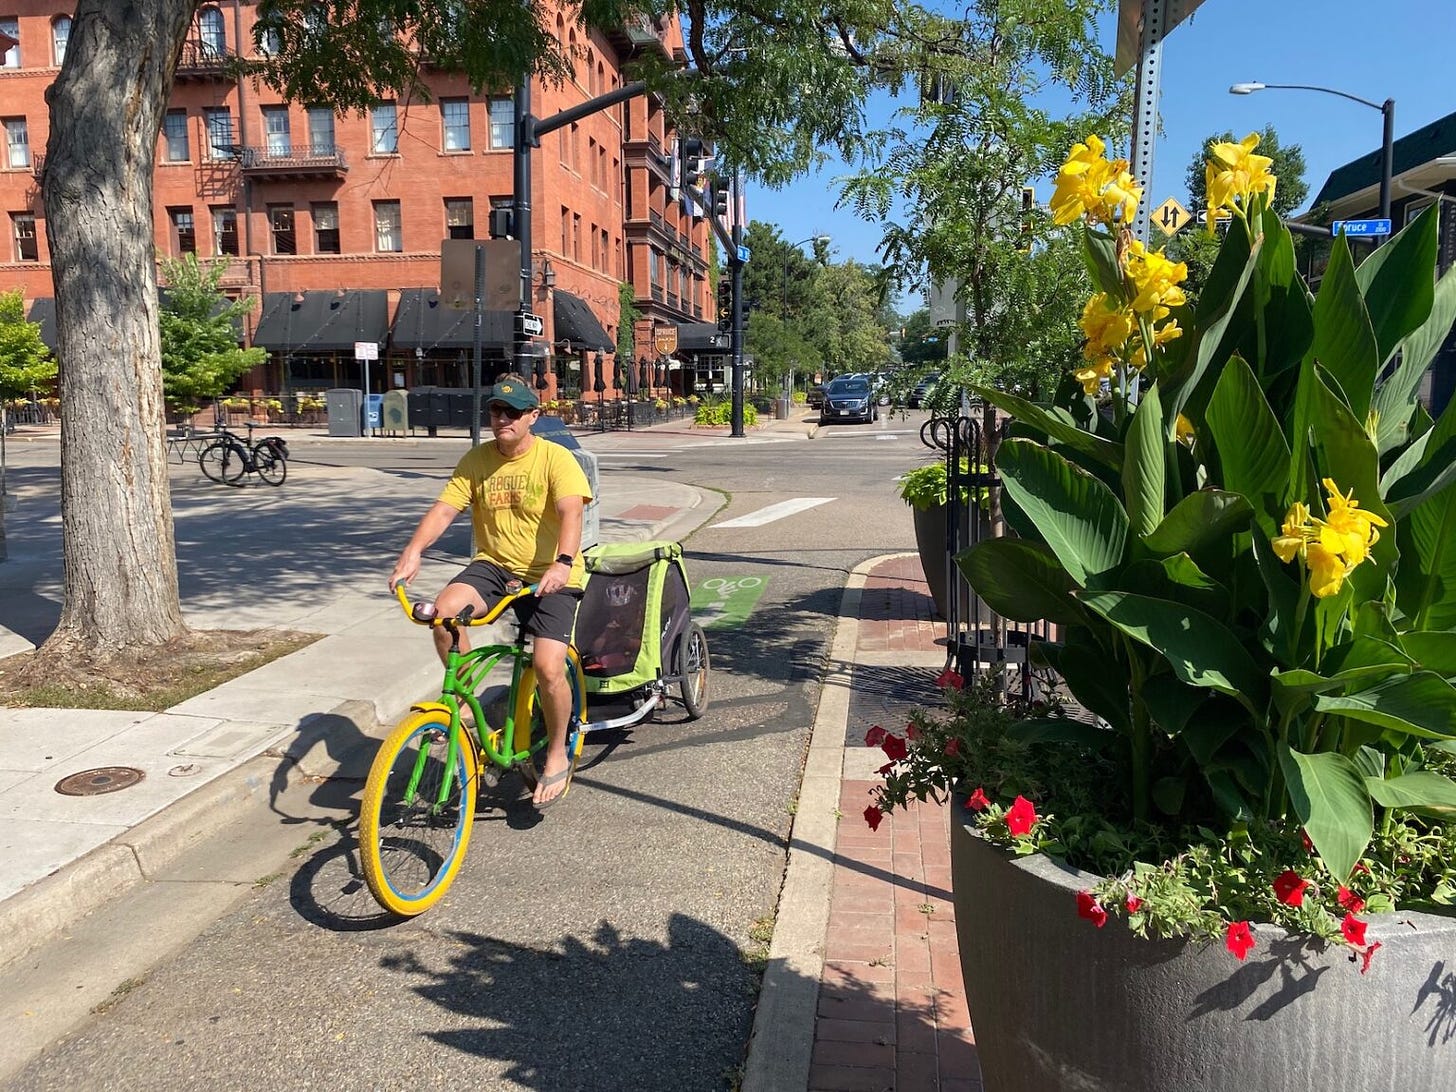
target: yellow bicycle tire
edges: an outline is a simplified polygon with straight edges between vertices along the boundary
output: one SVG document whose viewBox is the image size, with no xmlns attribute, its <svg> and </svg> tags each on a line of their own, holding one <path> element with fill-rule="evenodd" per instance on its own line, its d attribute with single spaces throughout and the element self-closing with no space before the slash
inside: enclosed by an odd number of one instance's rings
<svg viewBox="0 0 1456 1092">
<path fill-rule="evenodd" d="M 514 722 L 516 726 L 515 747 L 519 750 L 529 749 L 537 733 L 545 737 L 546 731 L 542 710 L 537 698 L 537 680 L 534 668 L 529 666 L 524 669 L 518 691 Z M 565 786 L 554 800 L 564 798 L 570 789 L 584 745 L 585 733 L 577 731 L 568 735 L 569 771 Z M 532 789 L 541 776 L 545 750 L 544 746 L 525 758 L 522 773 Z M 577 689 L 571 685 L 573 707 L 571 720 L 577 719 Z"/>
<path fill-rule="evenodd" d="M 461 730 L 456 771 L 456 804 L 458 815 L 449 848 L 417 892 L 402 890 L 392 876 L 383 851 L 386 832 L 400 828 L 404 822 L 383 821 L 386 811 L 394 806 L 389 795 L 391 775 L 396 772 L 396 761 L 420 734 L 434 729 L 448 736 L 450 715 L 445 710 L 433 709 L 414 713 L 397 725 L 382 743 L 371 766 L 362 799 L 359 826 L 359 850 L 365 881 L 376 900 L 387 911 L 406 918 L 420 914 L 438 902 L 452 884 L 466 853 L 473 824 L 478 768 L 474 742 L 466 731 Z M 428 822 L 422 826 L 416 819 L 415 829 L 445 829 Z"/>
</svg>

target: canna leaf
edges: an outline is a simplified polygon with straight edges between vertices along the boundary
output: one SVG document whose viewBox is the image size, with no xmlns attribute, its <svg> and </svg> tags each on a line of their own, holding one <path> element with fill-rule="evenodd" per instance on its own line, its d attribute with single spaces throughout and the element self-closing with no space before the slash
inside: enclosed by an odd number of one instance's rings
<svg viewBox="0 0 1456 1092">
<path fill-rule="evenodd" d="M 1342 881 L 1349 877 L 1369 843 L 1373 830 L 1372 806 L 1364 779 L 1351 760 L 1336 752 L 1302 754 L 1280 743 L 1278 754 L 1292 804 L 1317 852 L 1335 879 Z"/>
<path fill-rule="evenodd" d="M 1105 484 L 1042 445 L 1026 440 L 1009 440 L 1001 445 L 997 460 L 1006 491 L 1017 502 L 1075 583 L 1080 587 L 1116 566 L 1122 560 L 1128 529 L 1127 515 L 1120 502 Z"/>
</svg>

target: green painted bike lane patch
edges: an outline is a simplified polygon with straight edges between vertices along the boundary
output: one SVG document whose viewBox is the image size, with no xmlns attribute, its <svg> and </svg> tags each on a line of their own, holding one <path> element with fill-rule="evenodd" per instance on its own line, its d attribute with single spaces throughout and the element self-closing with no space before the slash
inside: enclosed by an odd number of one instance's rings
<svg viewBox="0 0 1456 1092">
<path fill-rule="evenodd" d="M 754 575 L 709 578 L 693 589 L 690 598 L 690 607 L 693 620 L 705 628 L 723 628 L 740 625 L 745 622 L 765 588 L 768 578 Z"/>
</svg>

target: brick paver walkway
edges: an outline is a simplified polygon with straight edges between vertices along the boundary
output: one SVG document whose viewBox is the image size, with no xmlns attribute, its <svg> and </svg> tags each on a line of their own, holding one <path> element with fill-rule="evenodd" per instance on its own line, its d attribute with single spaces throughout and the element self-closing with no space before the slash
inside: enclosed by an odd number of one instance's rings
<svg viewBox="0 0 1456 1092">
<path fill-rule="evenodd" d="M 843 781 L 830 911 L 809 1085 L 812 1092 L 968 1092 L 982 1089 L 959 963 L 951 889 L 948 806 L 920 803 L 886 817 L 875 832 L 862 819 L 874 781 Z M 935 652 L 944 628 L 932 620 L 930 598 L 916 557 L 883 562 L 869 577 L 862 595 L 858 652 Z M 874 685 L 885 673 L 856 668 L 847 747 L 863 746 L 864 732 L 875 722 L 901 732 L 911 706 L 934 703 L 933 669 L 893 670 L 894 685 Z"/>
</svg>

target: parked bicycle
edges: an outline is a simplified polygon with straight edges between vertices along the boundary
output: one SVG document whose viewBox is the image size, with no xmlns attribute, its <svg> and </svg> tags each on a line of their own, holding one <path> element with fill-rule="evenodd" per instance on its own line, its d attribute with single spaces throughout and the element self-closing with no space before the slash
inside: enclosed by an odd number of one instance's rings
<svg viewBox="0 0 1456 1092">
<path fill-rule="evenodd" d="M 224 427 L 220 427 L 221 437 L 202 449 L 198 458 L 200 468 L 209 479 L 223 484 L 240 485 L 245 474 L 255 474 L 267 484 L 278 486 L 284 482 L 287 472 L 288 447 L 285 440 L 278 436 L 267 436 L 254 443 L 252 436 L 255 426 L 248 422 L 246 440 Z"/>
</svg>

